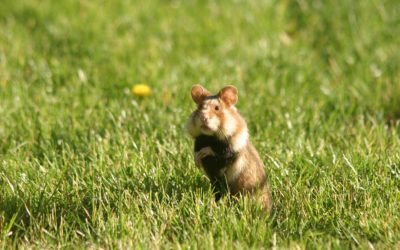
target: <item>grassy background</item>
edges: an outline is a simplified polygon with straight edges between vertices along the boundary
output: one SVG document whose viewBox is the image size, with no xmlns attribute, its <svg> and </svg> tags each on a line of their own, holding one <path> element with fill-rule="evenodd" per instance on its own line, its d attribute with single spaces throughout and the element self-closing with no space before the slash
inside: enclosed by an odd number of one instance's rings
<svg viewBox="0 0 400 250">
<path fill-rule="evenodd" d="M 256 248 L 277 246 L 293 248 L 400 247 L 400 2 L 396 0 L 340 1 L 267 0 L 257 1 L 100 1 L 2 0 L 0 11 L 0 245 L 4 247 L 135 247 Z M 264 161 L 269 175 L 275 207 L 270 218 L 266 218 L 245 199 L 238 205 L 231 205 L 229 199 L 215 204 L 207 179 L 194 166 L 191 141 L 185 133 L 184 124 L 194 105 L 190 98 L 190 86 L 199 82 L 214 91 L 229 83 L 239 87 L 238 107 L 248 122 L 252 138 Z M 148 99 L 134 98 L 130 92 L 131 85 L 142 82 L 150 84 L 154 94 Z"/>
</svg>

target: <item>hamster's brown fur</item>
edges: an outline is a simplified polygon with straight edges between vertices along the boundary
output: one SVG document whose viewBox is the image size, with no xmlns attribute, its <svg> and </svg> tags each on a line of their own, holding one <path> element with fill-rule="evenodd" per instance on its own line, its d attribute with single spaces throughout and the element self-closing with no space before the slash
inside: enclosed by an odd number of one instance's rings
<svg viewBox="0 0 400 250">
<path fill-rule="evenodd" d="M 218 94 L 213 95 L 200 85 L 194 85 L 191 92 L 192 98 L 197 105 L 197 109 L 190 115 L 187 125 L 187 129 L 189 133 L 195 140 L 195 161 L 196 165 L 204 170 L 214 187 L 218 187 L 218 183 L 224 182 L 227 183 L 230 194 L 236 196 L 240 194 L 251 194 L 261 204 L 265 211 L 269 212 L 272 206 L 272 202 L 267 182 L 267 177 L 261 160 L 256 149 L 250 142 L 246 123 L 235 107 L 238 97 L 236 88 L 232 86 L 225 86 Z"/>
</svg>

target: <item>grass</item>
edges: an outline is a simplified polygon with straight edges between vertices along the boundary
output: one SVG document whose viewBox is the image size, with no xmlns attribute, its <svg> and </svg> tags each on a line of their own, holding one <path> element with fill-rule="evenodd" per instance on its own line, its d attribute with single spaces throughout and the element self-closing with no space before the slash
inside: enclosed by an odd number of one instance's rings
<svg viewBox="0 0 400 250">
<path fill-rule="evenodd" d="M 0 245 L 4 248 L 197 248 L 202 249 L 221 248 L 400 248 L 400 3 L 396 0 L 342 1 L 296 1 L 292 0 L 234 1 L 61 1 L 39 0 L 19 1 L 3 0 L 0 9 Z M 215 92 L 228 83 L 236 85 L 239 90 L 238 108 L 247 120 L 253 141 L 260 153 L 268 171 L 275 207 L 271 216 L 267 219 L 246 199 L 233 206 L 228 198 L 215 204 L 207 179 L 194 166 L 191 140 L 184 132 L 184 124 L 194 105 L 190 98 L 190 86 L 198 82 Z M 147 99 L 134 98 L 130 92 L 132 84 L 144 82 L 152 87 L 153 95 Z"/>
</svg>

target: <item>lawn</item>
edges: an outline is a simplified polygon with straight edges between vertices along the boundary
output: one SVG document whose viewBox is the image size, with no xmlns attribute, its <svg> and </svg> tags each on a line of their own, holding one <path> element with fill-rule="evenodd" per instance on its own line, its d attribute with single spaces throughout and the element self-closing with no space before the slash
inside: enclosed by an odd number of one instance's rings
<svg viewBox="0 0 400 250">
<path fill-rule="evenodd" d="M 334 1 L 272 0 L 200 1 L 100 1 L 2 0 L 0 6 L 0 247 L 7 248 L 172 248 L 216 249 L 267 248 L 400 248 L 400 4 L 399 0 Z M 197 82 L 215 92 L 227 84 L 234 84 L 239 90 L 238 108 L 248 123 L 252 141 L 264 161 L 274 202 L 273 212 L 268 218 L 246 198 L 234 203 L 228 198 L 215 203 L 208 179 L 193 165 L 193 142 L 185 132 L 186 119 L 195 106 L 190 97 L 190 87 Z M 131 87 L 139 82 L 151 86 L 152 94 L 147 99 L 132 96 Z"/>
</svg>

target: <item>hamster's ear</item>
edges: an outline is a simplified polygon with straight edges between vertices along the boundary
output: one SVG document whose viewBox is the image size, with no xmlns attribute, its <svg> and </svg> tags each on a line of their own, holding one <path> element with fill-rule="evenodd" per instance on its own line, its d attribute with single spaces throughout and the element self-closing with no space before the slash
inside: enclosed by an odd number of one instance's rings
<svg viewBox="0 0 400 250">
<path fill-rule="evenodd" d="M 225 87 L 218 93 L 218 95 L 228 106 L 232 106 L 236 104 L 238 99 L 238 93 L 237 88 L 231 85 L 229 85 Z"/>
<path fill-rule="evenodd" d="M 191 90 L 191 95 L 194 102 L 198 104 L 202 102 L 204 99 L 206 97 L 211 95 L 211 93 L 200 85 L 194 85 Z"/>
</svg>

